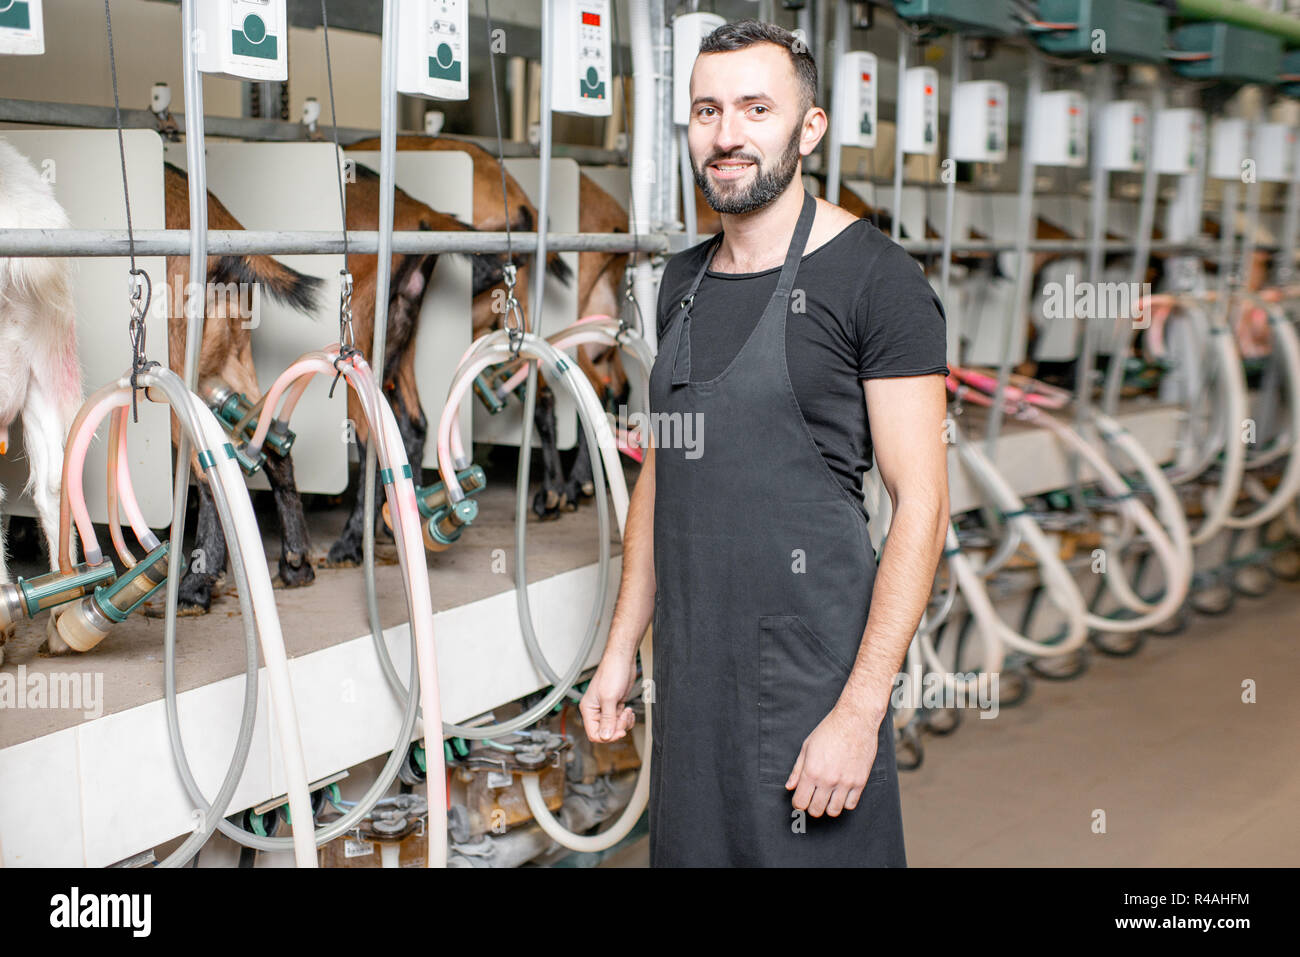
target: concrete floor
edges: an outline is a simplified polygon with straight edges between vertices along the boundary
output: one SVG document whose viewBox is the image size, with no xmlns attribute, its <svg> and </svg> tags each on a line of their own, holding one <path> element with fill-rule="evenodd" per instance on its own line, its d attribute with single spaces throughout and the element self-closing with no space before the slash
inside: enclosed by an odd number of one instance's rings
<svg viewBox="0 0 1300 957">
<path fill-rule="evenodd" d="M 968 713 L 957 731 L 948 737 L 924 736 L 925 760 L 918 770 L 900 774 L 908 859 L 910 866 L 1295 866 L 1300 863 L 1300 829 L 1294 814 L 1300 803 L 1300 697 L 1292 693 L 1300 679 L 1300 585 L 1281 583 L 1263 599 L 1239 598 L 1231 613 L 1221 618 L 1194 617 L 1190 629 L 1174 639 L 1152 638 L 1133 659 L 1115 659 L 1093 654 L 1090 670 L 1072 682 L 1035 681 L 1029 699 L 987 721 Z M 604 866 L 647 866 L 649 845 L 643 839 Z M 1258 703 L 1242 703 L 1244 680 L 1253 679 Z M 1105 833 L 1092 832 L 1097 810 L 1105 811 Z"/>
</svg>

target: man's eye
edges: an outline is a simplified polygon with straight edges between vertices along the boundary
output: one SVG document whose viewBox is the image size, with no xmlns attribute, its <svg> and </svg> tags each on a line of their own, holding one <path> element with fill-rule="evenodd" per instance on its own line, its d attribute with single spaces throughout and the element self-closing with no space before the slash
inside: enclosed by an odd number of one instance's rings
<svg viewBox="0 0 1300 957">
<path fill-rule="evenodd" d="M 700 115 L 712 114 L 713 108 L 709 107 L 702 107 L 699 111 Z"/>
<path fill-rule="evenodd" d="M 760 105 L 755 105 L 752 109 L 761 111 L 765 112 L 767 111 L 767 107 Z"/>
</svg>

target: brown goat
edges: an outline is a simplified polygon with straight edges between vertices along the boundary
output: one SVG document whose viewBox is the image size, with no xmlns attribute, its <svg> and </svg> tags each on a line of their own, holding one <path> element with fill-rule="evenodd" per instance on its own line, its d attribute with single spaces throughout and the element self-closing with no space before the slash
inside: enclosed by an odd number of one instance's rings
<svg viewBox="0 0 1300 957">
<path fill-rule="evenodd" d="M 414 151 L 456 151 L 468 153 L 473 164 L 474 228 L 484 231 L 504 231 L 506 223 L 505 209 L 509 209 L 511 230 L 530 232 L 536 230 L 537 212 L 518 183 L 506 171 L 504 194 L 502 188 L 503 171 L 499 161 L 486 150 L 470 142 L 438 137 L 405 135 L 396 137 L 396 149 Z M 578 498 L 574 488 L 591 487 L 590 481 L 575 483 L 572 474 L 566 481 L 557 445 L 554 395 L 543 384 L 539 390 L 534 420 L 541 445 L 542 485 L 533 502 L 534 512 L 543 519 L 557 518 L 561 511 L 576 508 Z M 498 271 L 496 282 L 476 291 L 472 307 L 473 336 L 477 338 L 497 327 L 501 321 L 499 305 L 503 273 Z M 531 257 L 516 254 L 517 277 L 515 294 L 523 311 L 526 327 L 530 322 L 528 306 L 528 280 Z M 547 273 L 566 283 L 572 278 L 569 268 L 556 252 L 547 255 Z M 378 137 L 351 143 L 349 150 L 378 150 L 381 146 Z"/>
<path fill-rule="evenodd" d="M 439 254 L 392 254 L 391 263 L 383 390 L 398 423 L 416 484 L 422 484 L 422 468 L 428 425 L 418 393 L 414 366 L 418 325 L 422 303 Z M 370 360 L 373 341 L 378 256 L 350 253 L 347 266 L 353 277 L 352 317 L 357 348 Z M 347 229 L 352 230 L 377 230 L 381 193 L 379 175 L 358 164 L 355 176 L 346 188 Z M 394 229 L 400 231 L 472 231 L 474 227 L 436 210 L 395 188 Z M 359 481 L 352 509 L 340 537 L 330 547 L 327 564 L 347 567 L 361 562 L 365 498 Z M 471 257 L 473 269 L 472 294 L 476 297 L 501 281 L 505 254 L 476 254 Z M 348 408 L 363 463 L 370 431 L 354 393 L 348 392 Z M 382 505 L 382 494 L 376 497 L 376 509 Z"/>
<path fill-rule="evenodd" d="M 297 272 L 264 255 L 208 256 L 205 321 L 199 360 L 199 383 L 216 376 L 255 403 L 261 395 L 252 358 L 250 330 L 237 311 L 233 315 L 214 293 L 214 284 L 259 283 L 272 298 L 308 313 L 314 307 L 320 280 Z M 315 579 L 309 559 L 310 546 L 301 500 L 296 486 L 292 457 L 281 457 L 268 450 L 263 469 L 271 486 L 282 534 L 279 576 L 286 587 L 304 586 Z M 210 607 L 212 587 L 226 563 L 225 539 L 203 471 L 192 461 L 192 470 L 197 479 L 199 502 L 197 544 L 202 553 L 203 564 L 192 563 L 180 585 L 180 607 L 188 614 L 202 613 Z M 165 167 L 165 212 L 167 229 L 189 229 L 188 183 L 185 173 L 168 163 Z M 172 370 L 183 373 L 187 328 L 181 297 L 169 295 L 168 360 Z M 208 195 L 208 224 L 214 230 L 236 230 L 244 228 L 210 191 Z M 168 289 L 184 288 L 189 280 L 189 256 L 165 258 Z M 179 424 L 172 418 L 173 441 L 179 439 Z"/>
</svg>

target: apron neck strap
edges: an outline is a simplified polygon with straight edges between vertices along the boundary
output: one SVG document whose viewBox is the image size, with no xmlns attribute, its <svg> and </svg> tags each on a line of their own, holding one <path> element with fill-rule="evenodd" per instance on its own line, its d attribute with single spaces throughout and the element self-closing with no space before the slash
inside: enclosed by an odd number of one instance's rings
<svg viewBox="0 0 1300 957">
<path fill-rule="evenodd" d="M 772 301 L 784 301 L 789 299 L 816 213 L 816 198 L 805 188 L 803 205 L 790 243 Z M 714 238 L 696 275 L 687 293 L 680 303 L 683 314 L 673 366 L 672 382 L 674 386 L 687 384 L 690 379 L 690 364 L 689 331 L 686 324 L 696 292 L 722 241 L 724 234 L 720 233 Z"/>
</svg>

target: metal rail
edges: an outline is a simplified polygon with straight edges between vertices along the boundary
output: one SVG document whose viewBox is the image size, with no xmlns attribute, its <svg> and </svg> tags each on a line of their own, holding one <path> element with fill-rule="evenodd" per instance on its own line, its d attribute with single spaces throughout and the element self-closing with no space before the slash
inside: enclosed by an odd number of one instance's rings
<svg viewBox="0 0 1300 957">
<path fill-rule="evenodd" d="M 114 110 L 109 107 L 6 98 L 0 98 L 0 121 L 39 125 L 115 129 Z M 310 139 L 308 127 L 298 122 L 269 119 L 216 116 L 204 116 L 206 135 L 213 137 L 228 137 L 252 141 L 306 141 Z M 627 165 L 626 152 L 590 146 L 555 144 L 553 156 L 573 159 L 585 165 Z M 147 109 L 122 109 L 123 128 L 159 130 L 158 116 Z M 380 130 L 354 127 L 339 127 L 340 142 L 346 146 L 361 140 L 377 137 Z M 497 147 L 495 138 L 441 133 L 438 138 L 458 140 L 485 148 L 496 155 Z M 506 140 L 503 150 L 508 157 L 536 157 L 539 149 L 528 143 Z M 185 128 L 184 113 L 171 113 L 172 117 L 181 129 Z M 401 135 L 424 135 L 419 131 L 404 131 Z"/>
<path fill-rule="evenodd" d="M 126 230 L 28 229 L 0 229 L 0 257 L 113 257 L 127 255 L 128 243 Z M 206 249 L 209 255 L 244 255 L 339 254 L 344 251 L 341 231 L 210 230 Z M 503 253 L 507 249 L 505 232 L 457 232 L 393 231 L 391 252 L 405 254 L 454 253 Z M 634 240 L 628 233 L 550 233 L 546 245 L 552 251 L 632 252 Z M 135 230 L 136 256 L 184 256 L 189 254 L 189 230 Z M 349 252 L 360 254 L 377 254 L 379 242 L 378 231 L 348 231 Z M 666 234 L 644 234 L 636 238 L 635 247 L 642 252 L 668 252 L 671 246 Z M 531 253 L 536 251 L 537 233 L 510 232 L 515 252 Z"/>
</svg>

